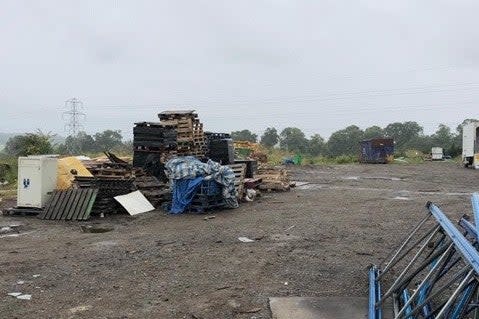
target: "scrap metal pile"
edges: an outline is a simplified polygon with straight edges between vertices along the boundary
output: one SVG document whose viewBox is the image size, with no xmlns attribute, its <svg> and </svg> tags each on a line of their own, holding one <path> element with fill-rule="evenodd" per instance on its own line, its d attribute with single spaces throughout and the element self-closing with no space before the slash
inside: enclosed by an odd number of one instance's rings
<svg viewBox="0 0 479 319">
<path fill-rule="evenodd" d="M 398 249 L 392 253 L 384 265 L 372 265 L 369 270 L 369 306 L 368 319 L 393 318 L 477 318 L 479 314 L 479 244 L 478 240 L 479 228 L 479 194 L 473 194 L 472 203 L 475 224 L 471 223 L 466 216 L 460 219 L 459 228 L 454 225 L 438 206 L 430 202 L 427 205 L 427 214 L 415 228 L 406 237 Z"/>
</svg>

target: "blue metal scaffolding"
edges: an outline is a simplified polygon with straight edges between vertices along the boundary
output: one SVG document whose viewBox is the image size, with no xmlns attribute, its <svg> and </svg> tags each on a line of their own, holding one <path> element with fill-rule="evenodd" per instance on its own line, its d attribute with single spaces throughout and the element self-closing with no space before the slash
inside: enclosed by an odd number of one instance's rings
<svg viewBox="0 0 479 319">
<path fill-rule="evenodd" d="M 369 296 L 368 319 L 395 318 L 411 319 L 422 318 L 434 319 L 443 318 L 479 318 L 479 255 L 478 248 L 479 220 L 479 196 L 476 192 L 472 197 L 473 214 L 475 223 L 471 223 L 465 216 L 459 220 L 459 228 L 454 225 L 438 206 L 430 202 L 426 205 L 428 213 L 404 240 L 400 246 L 382 267 L 374 265 L 369 268 Z"/>
</svg>

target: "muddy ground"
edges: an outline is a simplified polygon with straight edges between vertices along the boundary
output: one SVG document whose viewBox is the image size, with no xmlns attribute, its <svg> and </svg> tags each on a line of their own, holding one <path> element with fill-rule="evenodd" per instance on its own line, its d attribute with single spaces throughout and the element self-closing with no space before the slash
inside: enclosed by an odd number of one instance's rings
<svg viewBox="0 0 479 319">
<path fill-rule="evenodd" d="M 1 235 L 0 242 L 0 318 L 181 318 L 248 319 L 271 318 L 267 298 L 271 296 L 366 296 L 366 269 L 369 264 L 380 262 L 402 237 L 425 213 L 424 205 L 428 200 L 436 202 L 454 219 L 470 210 L 469 193 L 479 190 L 479 171 L 465 169 L 454 162 L 411 165 L 345 165 L 293 168 L 291 174 L 294 180 L 309 183 L 286 193 L 268 193 L 255 202 L 242 204 L 239 209 L 214 213 L 215 219 L 204 220 L 205 215 L 168 216 L 158 210 L 138 217 L 118 216 L 93 220 L 81 224 L 111 226 L 115 230 L 100 234 L 82 233 L 78 222 L 49 222 L 30 217 L 0 217 L 0 225 L 20 224 L 18 237 Z M 20 300 L 6 294 L 17 291 L 32 295 L 31 300 Z M 241 235 L 253 239 L 254 243 L 242 243 L 238 239 Z"/>
</svg>

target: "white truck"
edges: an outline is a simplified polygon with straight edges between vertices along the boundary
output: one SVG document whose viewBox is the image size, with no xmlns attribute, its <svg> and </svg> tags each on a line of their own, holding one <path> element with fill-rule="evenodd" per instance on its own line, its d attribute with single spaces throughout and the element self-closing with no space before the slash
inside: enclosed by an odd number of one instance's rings
<svg viewBox="0 0 479 319">
<path fill-rule="evenodd" d="M 473 122 L 466 124 L 463 128 L 463 136 L 462 155 L 463 163 L 465 167 L 473 166 L 475 168 L 479 168 L 479 122 Z"/>
<path fill-rule="evenodd" d="M 444 157 L 443 148 L 439 147 L 432 147 L 431 154 L 431 159 L 434 161 L 440 161 L 444 159 Z"/>
</svg>

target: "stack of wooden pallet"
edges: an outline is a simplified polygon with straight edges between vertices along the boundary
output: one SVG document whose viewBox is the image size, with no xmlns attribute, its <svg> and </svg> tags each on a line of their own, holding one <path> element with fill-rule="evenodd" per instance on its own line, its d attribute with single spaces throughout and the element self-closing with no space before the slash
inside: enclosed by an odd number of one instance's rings
<svg viewBox="0 0 479 319">
<path fill-rule="evenodd" d="M 233 141 L 231 138 L 230 134 L 224 133 L 219 133 L 205 132 L 206 141 L 207 147 L 207 151 L 206 156 L 210 159 L 223 165 L 234 164 L 234 150 Z"/>
<path fill-rule="evenodd" d="M 287 170 L 281 167 L 275 167 L 267 165 L 262 165 L 258 168 L 258 172 L 255 176 L 255 178 L 263 180 L 259 187 L 260 190 L 273 191 L 289 191 L 292 184 L 288 175 Z"/>
<path fill-rule="evenodd" d="M 159 181 L 156 177 L 145 174 L 144 173 L 136 172 L 135 176 L 136 175 L 134 183 L 135 188 L 141 192 L 150 202 L 156 208 L 160 207 L 163 202 L 171 201 L 171 191 L 168 184 Z"/>
<path fill-rule="evenodd" d="M 110 214 L 120 212 L 121 208 L 114 199 L 115 196 L 124 195 L 136 189 L 133 184 L 135 178 L 129 177 L 120 178 L 117 176 L 114 177 L 110 176 L 102 176 L 99 175 L 91 177 L 85 177 L 75 176 L 74 188 L 85 189 L 97 189 L 98 193 L 92 209 L 92 214 Z"/>
<path fill-rule="evenodd" d="M 189 156 L 204 157 L 206 152 L 207 147 L 204 133 L 203 126 L 194 110 L 189 110 L 185 111 L 165 111 L 158 114 L 161 124 L 175 128 L 177 133 L 177 147 L 176 151 L 178 156 Z"/>
<path fill-rule="evenodd" d="M 188 208 L 188 211 L 198 213 L 202 213 L 217 209 L 223 208 L 225 205 L 225 201 L 223 197 L 221 192 L 222 186 L 213 180 L 206 180 L 208 181 L 203 181 Z"/>
<path fill-rule="evenodd" d="M 157 159 L 162 162 L 166 161 L 170 158 L 177 155 L 177 130 L 176 126 L 166 125 L 156 122 L 141 122 L 136 124 L 133 130 L 134 138 L 134 149 L 133 166 L 138 167 L 144 167 L 153 159 Z"/>
<path fill-rule="evenodd" d="M 240 201 L 244 196 L 244 182 L 246 169 L 246 165 L 244 164 L 231 164 L 226 166 L 230 167 L 232 169 L 235 175 L 235 187 L 237 195 L 237 197 Z"/>
</svg>

